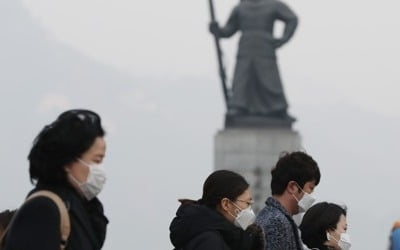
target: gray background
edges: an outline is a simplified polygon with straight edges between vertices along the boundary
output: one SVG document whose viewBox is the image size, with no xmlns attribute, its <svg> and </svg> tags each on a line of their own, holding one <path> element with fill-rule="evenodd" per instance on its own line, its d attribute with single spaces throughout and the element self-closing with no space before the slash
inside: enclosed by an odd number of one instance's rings
<svg viewBox="0 0 400 250">
<path fill-rule="evenodd" d="M 0 5 L 0 129 L 0 185 L 1 209 L 17 207 L 31 187 L 28 177 L 26 157 L 33 138 L 44 125 L 55 119 L 56 115 L 66 108 L 85 107 L 94 109 L 102 115 L 108 132 L 108 150 L 105 166 L 108 170 L 109 180 L 101 196 L 111 221 L 105 249 L 172 249 L 168 237 L 168 226 L 178 205 L 176 198 L 199 198 L 204 178 L 212 171 L 213 137 L 218 129 L 222 129 L 224 108 L 219 82 L 212 38 L 207 30 L 209 16 L 207 2 L 180 0 L 169 1 L 83 0 L 1 0 Z M 400 218 L 400 203 L 398 199 L 400 136 L 400 93 L 398 68 L 400 52 L 398 47 L 400 36 L 396 31 L 400 23 L 397 11 L 400 3 L 393 0 L 371 1 L 367 0 L 309 1 L 286 1 L 300 17 L 300 25 L 292 41 L 278 53 L 285 89 L 291 107 L 289 111 L 299 119 L 294 128 L 302 134 L 304 147 L 319 162 L 322 172 L 322 181 L 316 192 L 318 199 L 347 203 L 349 210 L 348 221 L 354 249 L 384 249 L 387 245 L 390 228 L 394 220 Z M 215 4 L 219 21 L 225 20 L 236 1 L 218 0 Z M 222 42 L 230 73 L 233 69 L 236 39 Z"/>
</svg>

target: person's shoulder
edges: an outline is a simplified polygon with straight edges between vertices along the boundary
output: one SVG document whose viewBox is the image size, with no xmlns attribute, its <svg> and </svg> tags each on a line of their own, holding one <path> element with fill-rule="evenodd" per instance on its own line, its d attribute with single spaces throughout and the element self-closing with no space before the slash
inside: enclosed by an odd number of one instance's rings
<svg viewBox="0 0 400 250">
<path fill-rule="evenodd" d="M 43 196 L 39 196 L 26 201 L 24 203 L 20 208 L 18 211 L 17 215 L 20 216 L 29 216 L 33 215 L 37 216 L 41 216 L 45 218 L 49 218 L 51 214 L 52 215 L 56 215 L 59 216 L 59 210 L 55 202 L 49 198 Z"/>
<path fill-rule="evenodd" d="M 24 202 L 20 207 L 14 216 L 7 233 L 6 244 L 6 249 L 50 249 L 50 247 L 46 248 L 45 246 L 52 246 L 52 249 L 60 244 L 60 213 L 58 207 L 50 198 L 41 196 L 32 198 Z"/>
<path fill-rule="evenodd" d="M 256 219 L 257 224 L 262 225 L 273 225 L 287 223 L 288 221 L 286 217 L 280 210 L 273 207 L 267 206 L 263 208 L 257 216 Z"/>
<path fill-rule="evenodd" d="M 17 211 L 13 218 L 10 230 L 11 235 L 17 232 L 17 235 L 34 234 L 41 234 L 43 228 L 51 228 L 52 230 L 58 227 L 60 219 L 60 213 L 57 206 L 53 201 L 46 197 L 36 197 L 25 202 Z"/>
<path fill-rule="evenodd" d="M 280 12 L 284 11 L 288 11 L 292 12 L 292 11 L 289 5 L 288 6 L 285 2 L 278 0 L 271 0 L 271 4 L 273 9 L 276 11 Z"/>
<path fill-rule="evenodd" d="M 268 213 L 264 215 L 260 214 L 261 215 L 257 216 L 256 221 L 261 223 L 262 224 L 268 223 L 269 224 L 277 224 L 288 223 L 288 218 L 287 220 L 286 216 L 281 213 Z"/>
<path fill-rule="evenodd" d="M 287 17 L 285 18 L 293 19 L 297 19 L 297 17 L 296 15 L 290 7 L 285 3 L 281 1 L 277 0 L 272 0 L 273 4 L 273 7 L 276 12 L 283 14 Z"/>
<path fill-rule="evenodd" d="M 268 200 L 266 206 L 259 212 L 259 216 L 266 217 L 285 217 L 285 216 L 281 210 L 276 206 L 278 205 L 272 204 L 273 200 L 271 199 L 272 200 Z"/>
<path fill-rule="evenodd" d="M 288 7 L 288 5 L 282 1 L 278 0 L 272 0 L 269 2 L 275 6 L 280 7 Z"/>
<path fill-rule="evenodd" d="M 399 239 L 400 241 L 400 227 L 396 227 L 398 228 L 394 228 L 392 232 L 392 236 Z"/>
</svg>

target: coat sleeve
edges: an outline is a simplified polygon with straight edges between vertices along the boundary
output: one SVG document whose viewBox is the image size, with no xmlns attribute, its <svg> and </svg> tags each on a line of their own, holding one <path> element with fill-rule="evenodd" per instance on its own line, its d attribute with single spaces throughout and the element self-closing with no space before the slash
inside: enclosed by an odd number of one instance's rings
<svg viewBox="0 0 400 250">
<path fill-rule="evenodd" d="M 206 232 L 199 235 L 189 242 L 189 243 L 185 248 L 185 249 L 190 250 L 223 250 L 227 249 L 226 245 L 221 235 L 217 232 Z"/>
<path fill-rule="evenodd" d="M 60 248 L 61 235 L 60 228 L 60 214 L 57 206 L 53 201 L 46 197 L 37 197 L 24 204 L 19 210 L 9 230 L 5 243 L 5 249 L 10 250 L 59 250 Z"/>
</svg>

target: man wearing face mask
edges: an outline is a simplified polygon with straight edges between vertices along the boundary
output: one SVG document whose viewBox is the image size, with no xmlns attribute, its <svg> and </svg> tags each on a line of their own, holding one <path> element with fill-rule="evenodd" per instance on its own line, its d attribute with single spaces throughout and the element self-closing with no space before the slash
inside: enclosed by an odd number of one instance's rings
<svg viewBox="0 0 400 250">
<path fill-rule="evenodd" d="M 264 229 L 266 243 L 265 250 L 303 250 L 302 243 L 298 232 L 298 228 L 292 216 L 305 211 L 312 205 L 315 199 L 311 194 L 320 181 L 320 172 L 317 164 L 312 157 L 303 152 L 284 153 L 278 161 L 276 165 L 271 172 L 272 177 L 271 186 L 272 196 L 267 199 L 265 207 L 261 210 L 256 219 L 256 223 Z"/>
<path fill-rule="evenodd" d="M 34 141 L 28 157 L 29 161 L 29 170 L 31 181 L 35 186 L 28 196 L 44 190 L 49 191 L 59 197 L 67 210 L 70 232 L 67 239 L 62 238 L 63 230 L 59 229 L 63 224 L 59 222 L 64 218 L 53 200 L 45 196 L 41 196 L 30 199 L 22 205 L 12 220 L 11 225 L 3 242 L 4 250 L 54 250 L 58 249 L 79 250 L 100 250 L 104 244 L 108 220 L 104 214 L 102 204 L 97 196 L 101 191 L 106 180 L 105 170 L 100 166 L 105 156 L 106 146 L 104 138 L 105 133 L 101 125 L 101 118 L 95 113 L 88 110 L 70 110 L 63 113 L 52 123 L 44 127 Z"/>
</svg>

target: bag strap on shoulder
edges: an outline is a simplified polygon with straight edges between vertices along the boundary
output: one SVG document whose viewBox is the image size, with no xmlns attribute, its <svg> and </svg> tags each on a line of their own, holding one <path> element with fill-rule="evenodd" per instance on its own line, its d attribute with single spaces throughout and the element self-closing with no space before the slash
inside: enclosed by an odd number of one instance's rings
<svg viewBox="0 0 400 250">
<path fill-rule="evenodd" d="M 60 222 L 61 242 L 61 250 L 65 249 L 70 232 L 71 227 L 70 226 L 70 220 L 67 208 L 66 208 L 65 204 L 59 196 L 53 192 L 46 190 L 42 190 L 32 194 L 27 198 L 25 202 L 26 202 L 34 198 L 43 196 L 46 197 L 50 198 L 57 206 L 59 210 L 60 214 Z"/>
<path fill-rule="evenodd" d="M 46 197 L 52 200 L 56 205 L 59 211 L 60 215 L 60 227 L 61 237 L 60 248 L 61 250 L 65 250 L 66 248 L 67 243 L 71 228 L 70 223 L 70 219 L 68 211 L 66 206 L 62 199 L 56 194 L 53 192 L 46 190 L 41 190 L 36 192 L 35 192 L 28 197 L 21 206 L 22 207 L 23 206 L 29 201 L 37 197 Z M 3 237 L 0 238 L 0 249 L 2 249 L 4 243 L 4 239 L 16 216 L 18 212 L 18 209 L 16 214 L 15 214 L 5 230 L 3 234 Z"/>
</svg>

